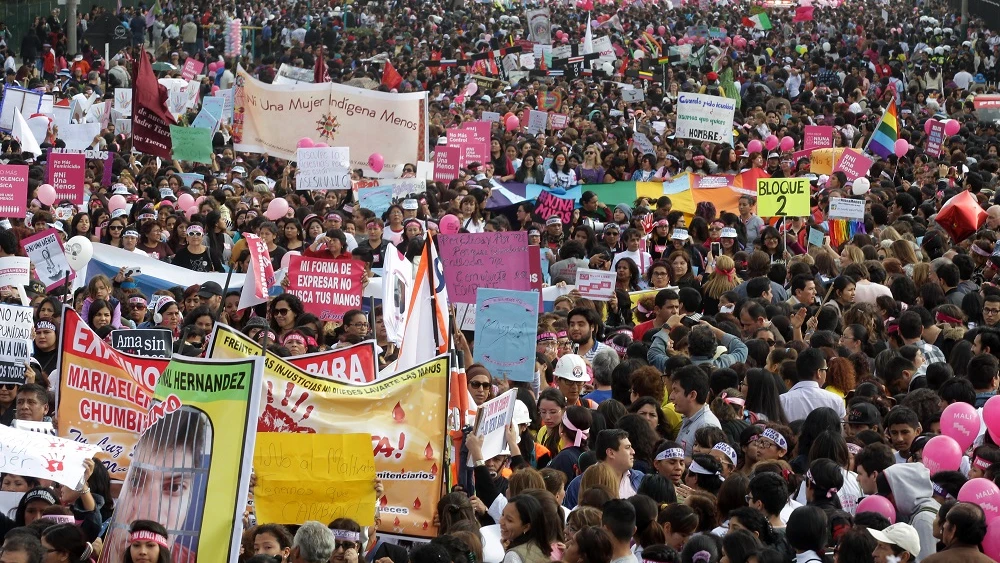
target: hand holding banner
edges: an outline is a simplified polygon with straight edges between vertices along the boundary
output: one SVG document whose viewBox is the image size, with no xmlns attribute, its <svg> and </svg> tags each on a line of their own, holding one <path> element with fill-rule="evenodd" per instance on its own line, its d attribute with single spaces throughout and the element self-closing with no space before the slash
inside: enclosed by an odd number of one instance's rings
<svg viewBox="0 0 1000 563">
<path fill-rule="evenodd" d="M 94 446 L 48 435 L 43 433 L 26 431 L 0 425 L 0 466 L 10 473 L 54 481 L 74 489 L 78 487 L 85 473 L 84 460 L 92 458 L 101 448 Z"/>
</svg>

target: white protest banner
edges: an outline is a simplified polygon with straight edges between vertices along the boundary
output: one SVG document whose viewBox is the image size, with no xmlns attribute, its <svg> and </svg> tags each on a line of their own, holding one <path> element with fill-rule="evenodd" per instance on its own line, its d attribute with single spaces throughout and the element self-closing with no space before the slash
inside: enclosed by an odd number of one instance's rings
<svg viewBox="0 0 1000 563">
<path fill-rule="evenodd" d="M 130 117 L 132 113 L 132 104 L 133 92 L 131 89 L 117 88 L 116 87 L 114 95 L 114 109 L 118 111 L 125 117 Z"/>
<path fill-rule="evenodd" d="M 339 189 L 351 189 L 350 166 L 350 150 L 346 147 L 314 147 L 312 148 L 298 148 L 296 155 L 296 160 L 298 164 L 298 172 L 296 178 L 296 190 Z"/>
<path fill-rule="evenodd" d="M 568 126 L 569 122 L 569 116 L 566 114 L 561 114 L 553 112 L 549 114 L 549 127 L 553 130 L 560 130 L 564 129 Z"/>
<path fill-rule="evenodd" d="M 0 466 L 4 472 L 54 481 L 74 489 L 80 484 L 85 472 L 83 461 L 92 457 L 101 449 L 97 446 L 81 443 L 36 432 L 30 432 L 0 425 Z"/>
<path fill-rule="evenodd" d="M 0 381 L 24 381 L 25 371 L 29 358 L 33 351 L 32 333 L 34 326 L 33 309 L 28 307 L 0 304 Z"/>
<path fill-rule="evenodd" d="M 733 138 L 733 120 L 736 107 L 735 100 L 723 97 L 699 94 L 681 93 L 676 104 L 677 112 L 677 119 L 675 133 L 676 137 L 716 143 L 731 143 Z"/>
<path fill-rule="evenodd" d="M 483 121 L 493 122 L 500 123 L 501 114 L 499 112 L 483 111 L 481 115 Z"/>
<path fill-rule="evenodd" d="M 25 493 L 17 491 L 0 491 L 0 512 L 12 520 L 15 519 L 16 509 Z"/>
<path fill-rule="evenodd" d="M 46 421 L 35 421 L 15 420 L 12 424 L 13 427 L 17 429 L 30 432 L 34 432 L 47 435 L 56 436 L 57 434 L 52 422 Z"/>
<path fill-rule="evenodd" d="M 12 257 L 0 257 L 0 287 L 14 286 L 15 287 L 22 287 L 28 285 L 30 281 L 30 258 L 26 257 Z"/>
<path fill-rule="evenodd" d="M 37 113 L 41 105 L 42 97 L 42 93 L 32 90 L 28 90 L 9 85 L 4 88 L 3 97 L 0 101 L 0 130 L 7 131 L 12 131 L 15 117 L 15 110 L 19 110 L 22 115 L 29 117 Z"/>
<path fill-rule="evenodd" d="M 636 131 L 633 136 L 633 140 L 636 148 L 637 148 L 644 154 L 655 154 L 655 147 L 645 134 Z"/>
<path fill-rule="evenodd" d="M 595 63 L 612 62 L 618 61 L 618 57 L 615 51 L 609 36 L 602 36 L 594 39 L 593 42 L 594 52 L 598 52 L 600 56 Z"/>
<path fill-rule="evenodd" d="M 546 128 L 548 120 L 548 113 L 543 111 L 533 110 L 528 110 L 529 114 L 528 123 L 526 127 L 526 131 L 531 134 L 536 134 L 543 133 Z"/>
<path fill-rule="evenodd" d="M 609 271 L 579 268 L 577 270 L 575 284 L 581 295 L 586 298 L 596 301 L 609 301 L 614 292 L 616 283 L 617 273 L 614 271 Z"/>
<path fill-rule="evenodd" d="M 413 266 L 395 247 L 386 249 L 384 257 L 383 292 L 382 298 L 383 312 L 383 320 L 388 340 L 398 344 L 402 342 L 406 315 L 412 291 L 413 281 Z"/>
<path fill-rule="evenodd" d="M 630 88 L 628 89 L 622 89 L 621 94 L 622 100 L 628 103 L 636 102 L 640 102 L 644 101 L 644 94 L 643 90 L 634 88 Z"/>
<path fill-rule="evenodd" d="M 842 218 L 858 220 L 864 220 L 865 208 L 865 201 L 860 199 L 840 198 L 830 198 L 828 213 L 828 218 Z"/>
<path fill-rule="evenodd" d="M 35 273 L 41 282 L 46 285 L 46 290 L 50 291 L 65 282 L 67 273 L 71 282 L 74 278 L 75 274 L 71 271 L 66 258 L 59 232 L 53 227 L 22 240 L 22 246 L 31 262 L 35 264 Z"/>
<path fill-rule="evenodd" d="M 272 83 L 275 84 L 285 84 L 314 83 L 315 75 L 313 69 L 308 69 L 291 66 L 286 63 L 281 63 Z"/>
<path fill-rule="evenodd" d="M 417 163 L 416 178 L 427 180 L 434 181 L 434 163 L 429 161 L 418 161 Z"/>
<path fill-rule="evenodd" d="M 516 389 L 511 389 L 502 395 L 487 402 L 480 406 L 477 412 L 477 418 L 475 428 L 475 434 L 484 438 L 482 448 L 484 459 L 490 459 L 500 454 L 508 447 L 506 439 L 506 430 L 512 420 L 514 408 L 517 399 L 516 394 Z M 473 462 L 470 458 L 469 463 Z"/>
<path fill-rule="evenodd" d="M 369 176 L 375 175 L 368 163 L 371 154 L 382 154 L 384 165 L 381 174 L 387 177 L 400 177 L 404 164 L 429 159 L 427 92 L 393 93 L 362 89 L 335 83 L 283 85 L 265 84 L 239 69 L 234 98 L 236 121 L 233 130 L 234 150 L 268 154 L 275 158 L 294 159 L 298 143 L 304 138 L 334 146 L 350 147 L 351 168 L 361 168 Z"/>
</svg>

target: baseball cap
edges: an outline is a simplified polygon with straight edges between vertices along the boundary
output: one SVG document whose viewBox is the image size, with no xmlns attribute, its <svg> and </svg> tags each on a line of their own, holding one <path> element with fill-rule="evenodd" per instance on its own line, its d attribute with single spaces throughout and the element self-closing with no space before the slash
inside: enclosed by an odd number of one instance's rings
<svg viewBox="0 0 1000 563">
<path fill-rule="evenodd" d="M 915 528 L 908 524 L 904 523 L 897 523 L 887 527 L 881 531 L 869 528 L 868 530 L 874 539 L 882 543 L 896 545 L 915 556 L 920 554 L 920 538 Z"/>
<path fill-rule="evenodd" d="M 590 380 L 586 364 L 583 358 L 576 354 L 566 354 L 559 359 L 553 372 L 553 376 L 576 382 L 586 382 Z"/>
<path fill-rule="evenodd" d="M 416 210 L 420 207 L 416 199 L 404 199 L 401 205 L 402 209 L 407 210 Z"/>
<path fill-rule="evenodd" d="M 222 288 L 217 282 L 209 281 L 202 284 L 201 285 L 198 293 L 199 297 L 206 298 L 210 298 L 213 296 L 222 296 Z"/>
<path fill-rule="evenodd" d="M 879 424 L 881 420 L 877 408 L 873 405 L 869 403 L 859 403 L 852 406 L 848 414 L 847 421 L 849 424 L 872 425 Z"/>
</svg>

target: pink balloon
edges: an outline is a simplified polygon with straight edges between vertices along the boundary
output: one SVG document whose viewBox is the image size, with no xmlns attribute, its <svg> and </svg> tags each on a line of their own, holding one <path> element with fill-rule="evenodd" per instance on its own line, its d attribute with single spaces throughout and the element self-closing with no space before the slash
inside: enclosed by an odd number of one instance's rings
<svg viewBox="0 0 1000 563">
<path fill-rule="evenodd" d="M 756 153 L 763 152 L 764 147 L 761 141 L 754 139 L 749 142 L 747 146 L 747 151 L 750 153 Z"/>
<path fill-rule="evenodd" d="M 108 203 L 109 211 L 113 212 L 119 209 L 123 209 L 126 207 L 127 203 L 126 199 L 121 195 L 114 195 L 109 199 Z"/>
<path fill-rule="evenodd" d="M 666 31 L 666 30 L 665 26 L 661 25 L 657 28 L 658 35 L 662 36 L 665 35 Z"/>
<path fill-rule="evenodd" d="M 507 131 L 513 131 L 519 128 L 519 120 L 517 116 L 511 115 L 506 119 L 505 123 L 505 127 Z"/>
<path fill-rule="evenodd" d="M 196 204 L 194 197 L 188 193 L 182 193 L 178 198 L 177 203 L 179 207 L 183 209 L 187 209 L 192 206 Z"/>
<path fill-rule="evenodd" d="M 379 153 L 372 153 L 369 157 L 368 164 L 371 169 L 377 173 L 381 172 L 384 167 L 384 157 Z"/>
<path fill-rule="evenodd" d="M 319 143 L 315 143 L 313 146 L 313 148 L 326 148 L 330 146 L 326 143 L 321 142 Z"/>
<path fill-rule="evenodd" d="M 465 91 L 466 95 L 469 96 L 475 95 L 478 91 L 478 84 L 475 82 L 471 82 L 466 86 Z"/>
<path fill-rule="evenodd" d="M 55 202 L 57 195 L 54 187 L 49 184 L 41 184 L 36 190 L 36 197 L 43 205 L 51 206 Z"/>
<path fill-rule="evenodd" d="M 280 264 L 280 269 L 286 269 L 289 267 L 292 256 L 300 256 L 302 253 L 296 250 L 292 250 L 283 255 Z"/>
<path fill-rule="evenodd" d="M 960 128 L 960 123 L 956 120 L 950 119 L 945 122 L 945 131 L 946 135 L 951 136 L 955 135 L 959 132 Z"/>
<path fill-rule="evenodd" d="M 202 203 L 206 198 L 206 196 L 202 195 L 198 196 L 195 200 L 195 205 L 200 206 Z"/>
<path fill-rule="evenodd" d="M 1000 396 L 994 396 L 987 401 L 983 408 L 982 417 L 985 422 L 991 437 L 996 442 L 1000 442 Z"/>
<path fill-rule="evenodd" d="M 938 122 L 934 119 L 930 119 L 925 122 L 924 129 L 925 129 L 925 133 L 929 135 L 933 126 Z"/>
<path fill-rule="evenodd" d="M 995 561 L 1000 560 L 1000 519 L 996 519 L 988 524 L 986 535 L 982 542 L 982 546 L 984 553 Z"/>
<path fill-rule="evenodd" d="M 304 137 L 299 140 L 297 144 L 297 148 L 311 148 L 315 146 L 314 142 L 309 137 Z"/>
<path fill-rule="evenodd" d="M 670 36 L 669 38 L 669 42 L 672 44 L 676 44 L 677 42 L 677 38 L 674 36 Z"/>
<path fill-rule="evenodd" d="M 856 513 L 859 514 L 865 512 L 872 512 L 880 514 L 887 518 L 892 525 L 896 520 L 896 511 L 892 502 L 885 497 L 877 495 L 874 495 L 863 498 L 856 507 Z"/>
<path fill-rule="evenodd" d="M 191 220 L 193 216 L 197 214 L 198 210 L 197 206 L 193 205 L 192 204 L 185 212 L 186 216 L 188 220 Z"/>
<path fill-rule="evenodd" d="M 779 143 L 779 138 L 775 135 L 771 134 L 766 139 L 765 145 L 768 151 L 773 150 L 778 147 Z"/>
<path fill-rule="evenodd" d="M 896 156 L 901 158 L 906 155 L 909 149 L 909 143 L 904 139 L 897 139 L 894 146 L 894 152 Z"/>
<path fill-rule="evenodd" d="M 945 435 L 940 435 L 932 438 L 928 441 L 924 448 L 922 456 L 922 462 L 928 469 L 932 476 L 941 471 L 951 471 L 958 470 L 962 460 L 963 450 L 955 440 Z"/>
<path fill-rule="evenodd" d="M 213 85 L 211 91 L 211 92 L 213 95 L 217 92 L 219 91 L 219 86 L 215 85 Z"/>
<path fill-rule="evenodd" d="M 979 505 L 984 510 L 987 523 L 993 522 L 1000 514 L 1000 488 L 989 479 L 981 478 L 976 478 L 970 480 L 963 485 L 959 491 L 958 500 L 961 502 L 967 502 Z"/>
<path fill-rule="evenodd" d="M 442 217 L 439 223 L 439 227 L 441 234 L 455 234 L 459 233 L 460 221 L 455 215 L 449 214 Z"/>
<path fill-rule="evenodd" d="M 967 403 L 958 401 L 945 408 L 941 416 L 941 433 L 954 439 L 964 451 L 968 449 L 973 443 L 978 434 L 980 427 L 980 417 L 977 410 Z"/>
<path fill-rule="evenodd" d="M 795 142 L 793 138 L 789 136 L 785 136 L 781 138 L 779 145 L 780 149 L 785 152 L 789 152 L 793 150 L 795 146 Z"/>
<path fill-rule="evenodd" d="M 264 215 L 270 220 L 275 221 L 285 215 L 289 208 L 288 202 L 283 198 L 275 198 L 269 203 Z"/>
</svg>

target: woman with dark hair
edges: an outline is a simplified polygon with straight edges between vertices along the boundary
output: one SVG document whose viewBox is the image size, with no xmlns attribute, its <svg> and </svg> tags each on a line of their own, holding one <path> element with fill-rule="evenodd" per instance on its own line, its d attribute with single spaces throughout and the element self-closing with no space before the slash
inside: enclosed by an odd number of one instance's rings
<svg viewBox="0 0 1000 563">
<path fill-rule="evenodd" d="M 74 524 L 60 524 L 47 528 L 41 537 L 42 546 L 47 554 L 43 560 L 47 563 L 82 563 L 91 561 L 93 554 L 93 547 L 87 540 L 82 530 Z"/>
<path fill-rule="evenodd" d="M 565 473 L 567 483 L 571 481 L 580 473 L 578 458 L 588 449 L 587 445 L 592 421 L 591 410 L 585 407 L 571 406 L 565 409 L 560 423 L 559 432 L 561 443 L 565 446 L 552 460 L 547 466 Z"/>
<path fill-rule="evenodd" d="M 591 226 L 581 224 L 573 228 L 572 235 L 572 239 L 581 243 L 584 247 L 588 255 L 592 252 L 596 244 L 596 236 L 594 230 Z"/>
<path fill-rule="evenodd" d="M 668 439 L 673 433 L 665 415 L 662 409 L 661 403 L 657 401 L 654 397 L 644 396 L 637 399 L 630 404 L 627 408 L 627 412 L 639 415 L 647 421 L 653 431 L 657 433 L 659 439 Z"/>
<path fill-rule="evenodd" d="M 304 308 L 300 300 L 297 296 L 286 293 L 275 298 L 271 303 L 270 308 L 271 328 L 276 332 L 278 337 L 282 337 L 296 326 L 298 317 L 304 313 Z"/>
<path fill-rule="evenodd" d="M 551 546 L 548 541 L 545 519 L 541 503 L 531 495 L 519 495 L 510 499 L 503 511 L 500 522 L 501 539 L 508 547 L 502 563 L 550 563 Z"/>
<path fill-rule="evenodd" d="M 783 424 L 787 424 L 787 420 L 780 402 L 780 394 L 773 374 L 763 369 L 749 369 L 739 389 L 746 394 L 745 405 L 745 420 L 753 424 L 758 420 L 772 421 Z"/>
<path fill-rule="evenodd" d="M 636 518 L 636 528 L 633 539 L 637 547 L 636 552 L 639 557 L 643 547 L 664 543 L 665 537 L 662 526 L 657 523 L 658 505 L 654 500 L 647 496 L 637 494 L 626 500 L 634 507 Z"/>
<path fill-rule="evenodd" d="M 804 474 L 808 469 L 808 456 L 814 440 L 822 433 L 828 429 L 841 427 L 842 421 L 835 411 L 828 407 L 821 407 L 809 413 L 803 423 L 799 433 L 796 457 L 792 459 L 790 463 L 797 473 Z"/>
<path fill-rule="evenodd" d="M 822 509 L 815 506 L 802 506 L 795 509 L 788 520 L 785 535 L 796 554 L 795 561 L 803 563 L 809 563 L 816 562 L 825 563 L 829 561 L 824 555 L 829 535 L 827 515 Z"/>
<path fill-rule="evenodd" d="M 827 306 L 836 308 L 840 312 L 845 311 L 853 305 L 855 298 L 856 281 L 848 275 L 842 275 L 835 278 L 831 286 L 829 298 L 826 303 Z"/>
<path fill-rule="evenodd" d="M 253 537 L 253 554 L 258 555 L 263 554 L 287 558 L 289 554 L 293 540 L 293 536 L 285 526 L 278 524 L 262 524 L 254 528 L 252 533 Z"/>
<path fill-rule="evenodd" d="M 663 505 L 677 502 L 676 489 L 670 479 L 658 473 L 655 473 L 644 477 L 637 491 L 637 495 L 644 495 L 650 498 L 659 505 Z"/>
<path fill-rule="evenodd" d="M 842 510 L 842 506 L 838 494 L 843 485 L 843 477 L 839 466 L 833 460 L 820 458 L 812 462 L 806 474 L 805 485 L 807 505 L 818 507 L 826 512 L 828 519 L 833 518 L 834 512 Z"/>
<path fill-rule="evenodd" d="M 660 510 L 657 522 L 663 527 L 665 538 L 664 543 L 676 550 L 681 550 L 690 537 L 699 528 L 699 517 L 693 508 L 685 504 L 669 504 Z"/>
<path fill-rule="evenodd" d="M 550 187 L 567 189 L 577 185 L 578 181 L 575 173 L 564 153 L 560 152 L 553 156 L 549 169 L 546 172 L 543 183 Z"/>
<path fill-rule="evenodd" d="M 711 534 L 703 533 L 692 536 L 684 546 L 681 552 L 681 561 L 684 563 L 720 563 L 722 555 L 722 547 L 719 538 Z"/>
<path fill-rule="evenodd" d="M 616 282 L 616 288 L 631 292 L 641 290 L 642 277 L 638 267 L 633 259 L 626 257 L 619 260 L 615 265 L 615 271 L 617 275 Z"/>
<path fill-rule="evenodd" d="M 169 547 L 167 530 L 164 526 L 154 521 L 146 520 L 134 520 L 130 526 L 129 548 L 124 555 L 124 563 L 171 563 L 172 559 Z M 289 547 L 291 542 L 291 536 L 288 535 Z M 289 534 L 286 529 L 285 534 Z"/>
<path fill-rule="evenodd" d="M 722 546 L 723 558 L 730 563 L 748 563 L 751 561 L 756 561 L 756 557 L 762 548 L 761 542 L 752 534 L 745 530 L 736 530 L 728 533 L 722 538 Z"/>
<path fill-rule="evenodd" d="M 99 299 L 91 302 L 87 316 L 87 324 L 95 331 L 101 328 L 111 326 L 112 320 L 112 310 L 108 301 Z"/>
<path fill-rule="evenodd" d="M 596 526 L 587 526 L 578 531 L 572 537 L 567 537 L 566 548 L 561 559 L 563 563 L 610 563 L 613 556 L 613 544 L 609 533 L 603 528 Z"/>
<path fill-rule="evenodd" d="M 76 236 L 83 236 L 94 242 L 99 242 L 94 235 L 94 224 L 89 213 L 81 212 L 72 217 L 70 232 L 67 236 L 69 238 Z"/>
<path fill-rule="evenodd" d="M 554 457 L 559 451 L 562 419 L 567 405 L 565 397 L 557 388 L 549 387 L 541 391 L 537 404 L 537 408 L 541 419 L 542 425 L 537 434 L 536 441 L 546 447 Z"/>
<path fill-rule="evenodd" d="M 689 487 L 709 493 L 712 495 L 717 495 L 723 483 L 722 470 L 722 466 L 714 457 L 709 454 L 696 454 L 692 454 L 692 460 L 690 465 L 684 478 L 684 483 Z"/>
<path fill-rule="evenodd" d="M 282 247 L 289 251 L 296 250 L 301 251 L 305 243 L 305 234 L 303 228 L 297 218 L 286 219 L 278 244 Z"/>
</svg>

